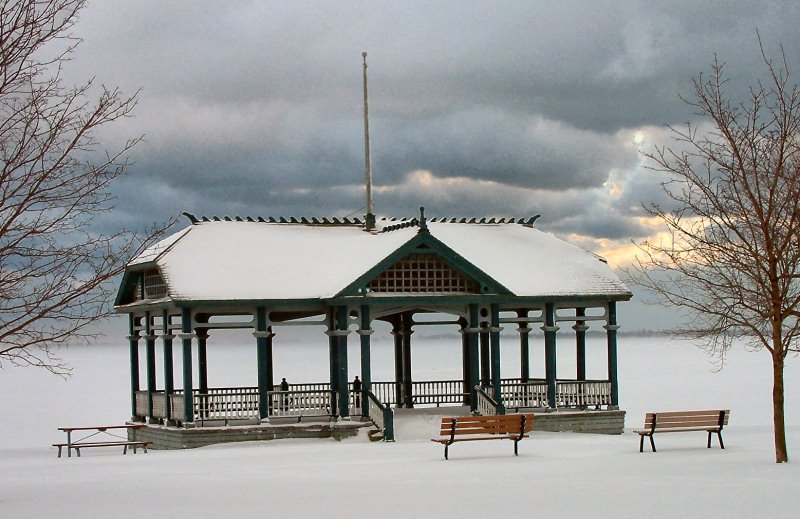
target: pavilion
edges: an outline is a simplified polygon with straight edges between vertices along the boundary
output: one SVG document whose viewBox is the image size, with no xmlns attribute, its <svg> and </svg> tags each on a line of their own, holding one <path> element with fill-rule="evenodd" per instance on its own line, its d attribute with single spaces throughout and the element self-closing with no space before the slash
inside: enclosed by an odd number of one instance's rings
<svg viewBox="0 0 800 519">
<path fill-rule="evenodd" d="M 468 219 L 426 218 L 423 210 L 413 219 L 381 219 L 376 226 L 357 218 L 200 218 L 186 214 L 192 224 L 150 247 L 128 264 L 114 305 L 118 312 L 129 314 L 129 331 L 132 420 L 152 424 L 154 431 L 225 430 L 228 435 L 239 426 L 254 439 L 269 437 L 290 418 L 293 423 L 319 416 L 344 429 L 361 420 L 373 423 L 386 439 L 392 439 L 392 408 L 437 405 L 469 406 L 471 412 L 499 414 L 520 409 L 539 411 L 544 415 L 568 417 L 568 429 L 622 433 L 625 412 L 619 411 L 617 371 L 617 302 L 631 299 L 631 293 L 603 259 L 534 228 L 536 217 L 520 219 Z M 309 380 L 281 388 L 273 374 L 273 343 L 279 344 L 281 326 L 325 325 L 331 378 L 327 381 Z M 432 313 L 445 316 L 435 323 L 457 325 L 461 333 L 461 380 L 412 380 L 412 335 L 414 328 L 432 323 L 414 317 Z M 207 346 L 210 330 L 234 328 L 253 330 L 258 387 L 209 388 L 207 370 Z M 373 381 L 370 354 L 374 320 L 390 322 L 394 339 L 394 381 Z M 608 377 L 603 380 L 586 380 L 586 332 L 593 321 L 605 330 Z M 575 379 L 558 378 L 556 349 L 562 323 L 571 323 L 577 362 Z M 500 373 L 500 330 L 514 326 L 519 335 L 520 373 Z M 544 331 L 544 377 L 532 378 L 529 335 L 535 325 Z M 174 387 L 173 342 L 178 338 L 182 349 L 182 387 Z M 360 344 L 360 373 L 348 373 L 348 339 Z M 361 389 L 352 386 L 353 375 L 360 375 Z M 189 447 L 185 439 L 165 447 Z M 157 381 L 157 343 L 162 365 Z"/>
</svg>

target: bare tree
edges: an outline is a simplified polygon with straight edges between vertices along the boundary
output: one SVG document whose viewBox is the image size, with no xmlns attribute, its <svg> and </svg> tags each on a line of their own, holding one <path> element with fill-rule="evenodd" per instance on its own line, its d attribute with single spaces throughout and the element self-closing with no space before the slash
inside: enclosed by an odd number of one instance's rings
<svg viewBox="0 0 800 519">
<path fill-rule="evenodd" d="M 70 370 L 57 353 L 58 346 L 73 339 L 92 337 L 95 322 L 109 314 L 114 288 L 107 282 L 122 271 L 126 260 L 161 233 L 163 226 L 139 236 L 126 230 L 109 233 L 98 232 L 99 218 L 110 210 L 113 200 L 109 185 L 123 174 L 127 165 L 125 156 L 140 139 L 131 139 L 112 152 L 100 150 L 96 138 L 97 129 L 129 115 L 136 103 L 136 95 L 126 97 L 117 90 L 93 86 L 91 81 L 76 87 L 64 87 L 61 77 L 62 69 L 80 41 L 69 34 L 86 0 L 5 0 L 0 3 L 0 364 L 39 366 L 62 375 Z M 88 100 L 93 89 L 98 88 L 96 100 Z"/>
<path fill-rule="evenodd" d="M 713 121 L 713 130 L 704 133 L 691 123 L 684 129 L 671 128 L 676 147 L 657 147 L 645 156 L 656 164 L 653 168 L 668 174 L 663 186 L 669 203 L 646 206 L 649 214 L 667 225 L 671 239 L 639 243 L 641 254 L 631 272 L 636 282 L 654 291 L 665 302 L 690 310 L 691 321 L 683 331 L 722 359 L 736 337 L 754 349 L 768 351 L 772 360 L 774 436 L 776 463 L 788 461 L 784 420 L 784 363 L 789 352 L 797 352 L 800 294 L 800 149 L 798 143 L 800 124 L 800 93 L 796 84 L 792 84 L 785 57 L 777 64 L 766 56 L 759 36 L 759 43 L 767 74 L 764 81 L 750 87 L 746 102 L 735 103 L 726 91 L 727 82 L 723 64 L 715 59 L 710 76 L 699 75 L 694 81 L 694 99 L 688 102 L 700 115 Z"/>
</svg>

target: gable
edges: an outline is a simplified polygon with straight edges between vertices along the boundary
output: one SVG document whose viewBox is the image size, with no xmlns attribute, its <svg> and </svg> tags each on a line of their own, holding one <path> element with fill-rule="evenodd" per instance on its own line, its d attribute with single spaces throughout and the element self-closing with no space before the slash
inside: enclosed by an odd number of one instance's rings
<svg viewBox="0 0 800 519">
<path fill-rule="evenodd" d="M 123 278 L 115 305 L 127 304 L 162 299 L 168 297 L 168 288 L 166 283 L 158 268 L 150 268 L 126 272 Z"/>
<path fill-rule="evenodd" d="M 440 241 L 426 232 L 420 232 L 340 292 L 340 296 L 372 294 L 424 295 L 509 294 L 509 290 Z"/>
<path fill-rule="evenodd" d="M 436 254 L 429 252 L 416 252 L 405 256 L 368 283 L 367 288 L 369 292 L 378 293 L 468 294 L 480 294 L 480 286 L 478 282 L 468 277 L 450 264 L 447 260 Z"/>
</svg>

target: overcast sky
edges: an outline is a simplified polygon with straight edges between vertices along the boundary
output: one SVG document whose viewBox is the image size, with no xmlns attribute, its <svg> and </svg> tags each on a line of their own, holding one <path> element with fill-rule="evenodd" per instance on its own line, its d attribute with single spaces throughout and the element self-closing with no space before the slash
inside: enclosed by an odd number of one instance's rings
<svg viewBox="0 0 800 519">
<path fill-rule="evenodd" d="M 95 75 L 97 82 L 131 93 L 141 88 L 135 116 L 108 129 L 103 142 L 144 134 L 146 140 L 134 149 L 128 177 L 116 186 L 118 201 L 107 225 L 138 227 L 188 210 L 198 215 L 289 216 L 364 215 L 362 51 L 368 51 L 371 137 L 376 214 L 412 217 L 423 204 L 429 216 L 541 216 L 536 226 L 609 258 L 613 264 L 624 263 L 628 244 L 656 232 L 642 218 L 641 204 L 659 199 L 658 175 L 644 168 L 638 149 L 670 142 L 665 124 L 680 125 L 695 117 L 677 95 L 691 96 L 691 78 L 708 69 L 716 53 L 726 64 L 735 96 L 765 73 L 755 37 L 759 29 L 769 54 L 776 56 L 782 43 L 791 67 L 800 53 L 800 11 L 793 2 L 530 2 L 286 2 L 92 1 L 83 12 L 74 33 L 84 39 L 68 69 L 68 79 L 78 81 Z"/>
</svg>

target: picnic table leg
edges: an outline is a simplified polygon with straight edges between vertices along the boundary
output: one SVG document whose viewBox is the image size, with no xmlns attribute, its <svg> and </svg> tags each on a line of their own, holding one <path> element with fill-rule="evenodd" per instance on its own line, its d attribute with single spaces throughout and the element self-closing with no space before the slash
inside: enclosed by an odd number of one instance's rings
<svg viewBox="0 0 800 519">
<path fill-rule="evenodd" d="M 67 457 L 71 457 L 71 431 L 67 430 L 69 431 L 66 431 L 67 437 Z"/>
<path fill-rule="evenodd" d="M 60 458 L 62 454 L 62 446 L 57 446 L 58 450 L 58 458 Z"/>
</svg>

